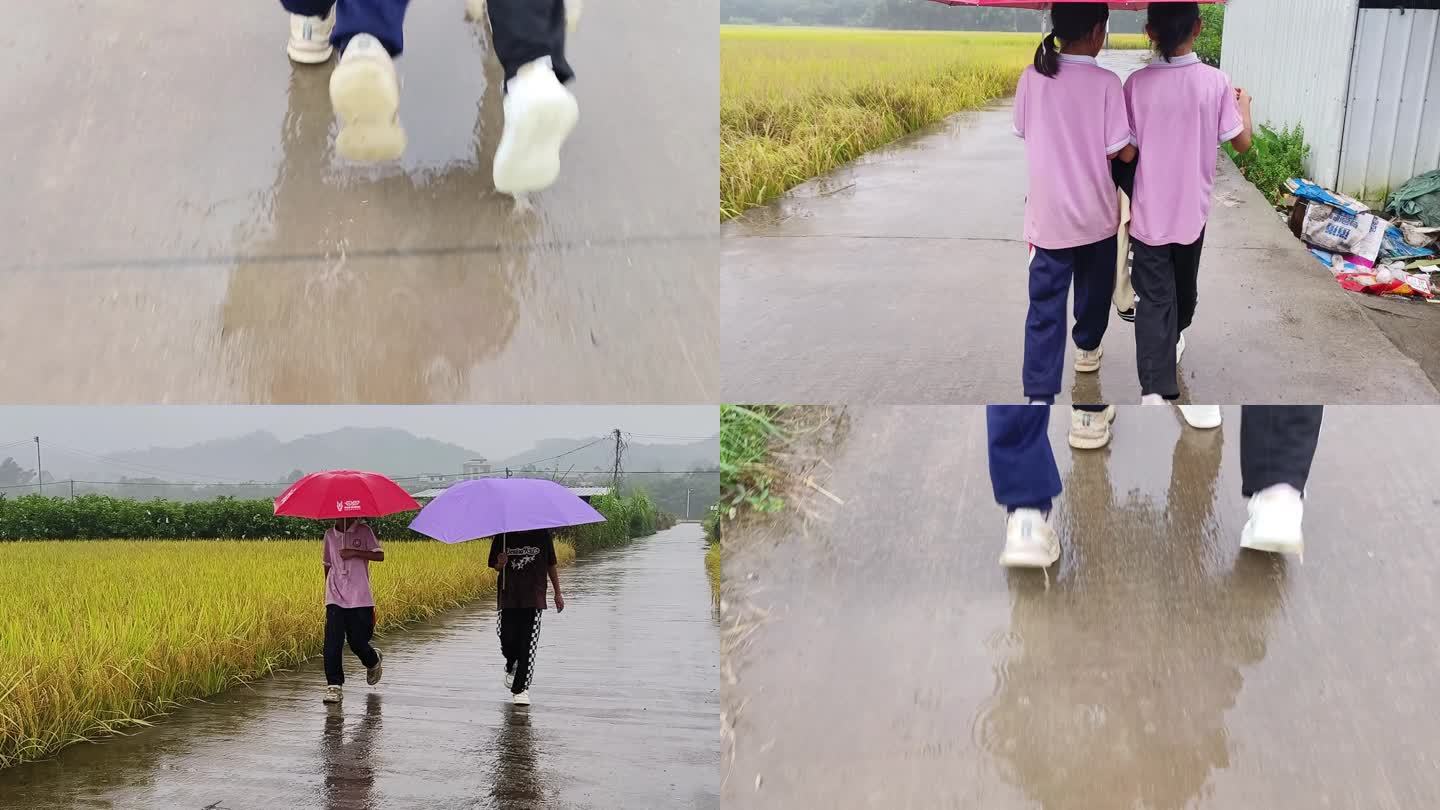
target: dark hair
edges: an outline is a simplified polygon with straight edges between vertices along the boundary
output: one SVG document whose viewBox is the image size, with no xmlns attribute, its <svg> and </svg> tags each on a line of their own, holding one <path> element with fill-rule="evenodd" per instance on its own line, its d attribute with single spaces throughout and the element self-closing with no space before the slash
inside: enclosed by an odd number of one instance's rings
<svg viewBox="0 0 1440 810">
<path fill-rule="evenodd" d="M 1041 75 L 1052 78 L 1058 74 L 1060 67 L 1059 50 L 1056 44 L 1057 37 L 1064 44 L 1089 36 L 1094 29 L 1108 20 L 1109 10 L 1106 3 L 1070 3 L 1066 4 L 1056 4 L 1051 12 L 1052 29 L 1037 48 L 1034 60 L 1034 67 Z"/>
<path fill-rule="evenodd" d="M 1149 8 L 1148 17 L 1148 24 L 1155 41 L 1155 48 L 1168 63 L 1179 49 L 1193 37 L 1195 23 L 1201 18 L 1198 2 L 1174 2 L 1172 3 L 1152 3 Z"/>
</svg>

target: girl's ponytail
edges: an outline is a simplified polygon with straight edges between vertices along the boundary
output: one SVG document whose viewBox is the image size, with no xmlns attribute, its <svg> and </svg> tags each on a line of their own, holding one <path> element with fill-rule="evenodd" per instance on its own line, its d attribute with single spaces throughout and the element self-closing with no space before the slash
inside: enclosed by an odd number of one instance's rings
<svg viewBox="0 0 1440 810">
<path fill-rule="evenodd" d="M 1106 3 L 1070 3 L 1056 5 L 1050 13 L 1052 28 L 1042 41 L 1035 54 L 1034 65 L 1037 72 L 1051 79 L 1058 74 L 1061 64 L 1059 43 L 1067 44 L 1080 41 L 1092 35 L 1096 28 L 1105 24 L 1110 16 Z"/>
<path fill-rule="evenodd" d="M 1047 34 L 1037 48 L 1034 59 L 1034 66 L 1037 72 L 1048 78 L 1052 78 L 1058 74 L 1060 65 L 1059 53 L 1056 43 L 1056 35 L 1053 30 Z"/>
</svg>

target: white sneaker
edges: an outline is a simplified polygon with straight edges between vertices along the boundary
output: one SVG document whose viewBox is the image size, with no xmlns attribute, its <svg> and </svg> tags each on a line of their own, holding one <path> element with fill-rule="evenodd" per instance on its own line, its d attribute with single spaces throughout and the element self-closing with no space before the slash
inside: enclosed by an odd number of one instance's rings
<svg viewBox="0 0 1440 810">
<path fill-rule="evenodd" d="M 1186 344 L 1184 333 L 1180 332 L 1176 347 L 1176 362 L 1179 363 L 1185 350 Z"/>
<path fill-rule="evenodd" d="M 1241 544 L 1243 548 L 1275 553 L 1289 553 L 1300 555 L 1303 551 L 1302 521 L 1303 517 L 1303 499 L 1300 492 L 1288 484 L 1279 484 L 1256 493 L 1250 498 L 1248 506 L 1249 518 L 1242 531 Z"/>
<path fill-rule="evenodd" d="M 383 672 L 383 656 L 381 656 L 374 667 L 367 668 L 367 685 L 375 685 L 380 682 Z"/>
<path fill-rule="evenodd" d="M 292 61 L 304 64 L 316 64 L 326 62 L 331 57 L 333 50 L 330 40 L 334 27 L 334 7 L 325 17 L 306 16 L 290 14 L 290 35 L 287 52 Z"/>
<path fill-rule="evenodd" d="M 1103 345 L 1097 347 L 1093 350 L 1084 350 L 1077 347 L 1074 367 L 1076 372 L 1085 373 L 1098 371 L 1101 365 L 1101 359 L 1103 355 Z"/>
<path fill-rule="evenodd" d="M 1008 515 L 1006 529 L 1006 545 L 999 564 L 1008 567 L 1045 568 L 1057 561 L 1060 553 L 1058 538 L 1040 511 L 1033 509 L 1019 509 Z"/>
<path fill-rule="evenodd" d="M 512 701 L 514 705 L 522 705 L 527 706 L 532 703 L 528 694 L 528 690 L 525 690 L 513 695 Z"/>
<path fill-rule="evenodd" d="M 1072 408 L 1072 417 L 1069 435 L 1069 443 L 1072 448 L 1081 449 L 1100 449 L 1107 445 L 1111 439 L 1112 433 L 1111 427 L 1116 415 L 1116 408 L 1112 405 L 1099 412 L 1088 411 Z"/>
<path fill-rule="evenodd" d="M 1180 405 L 1179 408 L 1186 422 L 1190 427 L 1198 429 L 1212 429 L 1220 427 L 1222 423 L 1222 413 L 1219 405 Z"/>
<path fill-rule="evenodd" d="M 1156 394 L 1148 394 L 1142 396 L 1141 403 L 1143 405 L 1164 405 L 1166 401 L 1162 395 Z"/>
<path fill-rule="evenodd" d="M 572 93 L 560 83 L 552 68 L 550 59 L 546 57 L 521 67 L 516 76 L 507 83 L 507 92 L 504 98 L 504 126 L 493 164 L 493 179 L 495 190 L 512 195 L 539 191 L 553 184 L 560 170 L 560 148 L 578 122 L 578 105 Z"/>
<path fill-rule="evenodd" d="M 514 677 L 515 677 L 513 669 L 507 669 L 504 676 L 504 682 L 507 689 L 510 689 L 513 685 Z"/>
<path fill-rule="evenodd" d="M 567 33 L 574 33 L 578 27 L 578 23 L 582 9 L 582 0 L 565 0 L 564 5 L 566 14 L 567 28 Z"/>
<path fill-rule="evenodd" d="M 329 704 L 336 704 L 341 702 L 343 696 L 342 691 L 342 687 L 338 685 L 327 685 L 325 693 L 322 702 Z"/>
<path fill-rule="evenodd" d="M 370 34 L 359 34 L 350 40 L 331 77 L 329 87 L 332 106 L 341 126 L 336 141 L 336 150 L 344 157 L 352 161 L 375 162 L 397 159 L 404 153 L 406 137 L 398 119 L 399 83 L 393 61 L 381 43 Z"/>
</svg>

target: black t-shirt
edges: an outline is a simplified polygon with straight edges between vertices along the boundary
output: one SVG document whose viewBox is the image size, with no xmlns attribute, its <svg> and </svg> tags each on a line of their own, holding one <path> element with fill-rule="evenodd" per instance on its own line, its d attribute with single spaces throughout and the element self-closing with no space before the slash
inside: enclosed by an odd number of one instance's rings
<svg viewBox="0 0 1440 810">
<path fill-rule="evenodd" d="M 493 538 L 489 554 L 489 564 L 494 568 L 503 547 L 507 554 L 507 565 L 497 589 L 497 604 L 500 609 L 519 608 L 535 608 L 542 609 L 546 607 L 548 568 L 558 562 L 550 530 L 534 530 L 523 532 L 513 532 Z"/>
</svg>

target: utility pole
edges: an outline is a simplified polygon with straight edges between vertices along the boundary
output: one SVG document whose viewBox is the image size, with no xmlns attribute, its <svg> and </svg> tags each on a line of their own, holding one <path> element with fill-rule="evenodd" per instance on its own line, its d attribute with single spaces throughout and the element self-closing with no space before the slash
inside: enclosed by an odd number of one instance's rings
<svg viewBox="0 0 1440 810">
<path fill-rule="evenodd" d="M 687 521 L 690 519 L 690 506 L 691 496 L 692 490 L 687 488 L 686 496 L 686 500 L 685 517 Z"/>
<path fill-rule="evenodd" d="M 43 469 L 41 463 L 41 454 L 40 439 L 37 435 L 34 440 L 36 446 L 37 464 L 37 475 L 38 491 L 40 495 L 43 495 Z"/>
<path fill-rule="evenodd" d="M 69 483 L 70 487 L 70 500 L 73 501 L 75 496 L 74 491 L 75 480 L 72 478 Z M 687 508 L 687 515 L 688 513 L 688 506 Z"/>
<path fill-rule="evenodd" d="M 624 446 L 621 432 L 618 428 L 613 430 L 613 434 L 615 443 L 615 451 L 614 464 L 612 478 L 612 494 L 619 496 L 621 465 Z"/>
</svg>

